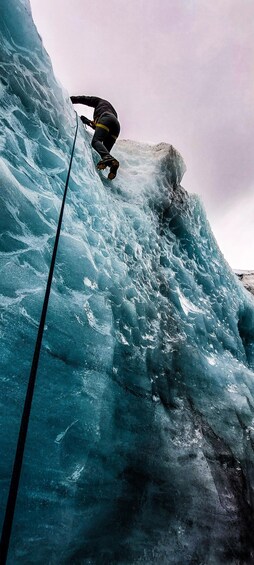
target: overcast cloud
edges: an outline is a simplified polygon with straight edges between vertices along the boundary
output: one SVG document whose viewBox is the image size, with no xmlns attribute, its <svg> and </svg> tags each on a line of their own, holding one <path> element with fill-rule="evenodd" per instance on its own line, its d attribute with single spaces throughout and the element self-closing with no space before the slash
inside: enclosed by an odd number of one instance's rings
<svg viewBox="0 0 254 565">
<path fill-rule="evenodd" d="M 34 19 L 45 46 L 51 58 L 56 75 L 70 94 L 98 95 L 111 101 L 117 109 L 122 127 L 121 137 L 154 143 L 165 141 L 174 145 L 184 157 L 188 170 L 183 180 L 186 189 L 200 194 L 205 205 L 207 215 L 223 252 L 233 268 L 254 269 L 254 167 L 253 150 L 254 128 L 254 38 L 254 0 L 71 0 L 31 0 Z"/>
</svg>

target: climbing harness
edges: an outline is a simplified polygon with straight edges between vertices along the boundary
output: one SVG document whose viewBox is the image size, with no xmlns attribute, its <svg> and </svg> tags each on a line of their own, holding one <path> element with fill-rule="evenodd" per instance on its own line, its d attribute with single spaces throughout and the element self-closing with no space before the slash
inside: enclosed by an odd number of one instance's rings
<svg viewBox="0 0 254 565">
<path fill-rule="evenodd" d="M 98 127 L 104 129 L 110 134 L 113 139 L 117 140 L 118 136 L 112 135 L 110 132 L 109 126 L 108 128 L 106 125 L 100 123 L 96 123 L 96 128 Z"/>
<path fill-rule="evenodd" d="M 7 557 L 15 508 L 22 466 L 24 452 L 27 433 L 35 383 L 41 347 L 42 340 L 46 317 L 48 304 L 53 276 L 56 257 L 60 235 L 63 216 L 65 203 L 68 187 L 72 164 L 78 129 L 78 116 L 76 112 L 76 127 L 71 154 L 70 162 L 63 197 L 52 255 L 45 294 L 37 336 L 27 389 L 17 444 L 15 457 L 9 491 L 2 531 L 0 546 L 0 565 L 5 565 Z"/>
</svg>

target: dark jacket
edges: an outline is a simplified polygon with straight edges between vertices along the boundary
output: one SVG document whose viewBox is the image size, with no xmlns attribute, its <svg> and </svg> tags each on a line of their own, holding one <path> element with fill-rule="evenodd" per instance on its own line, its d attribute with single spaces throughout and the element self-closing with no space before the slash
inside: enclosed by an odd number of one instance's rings
<svg viewBox="0 0 254 565">
<path fill-rule="evenodd" d="M 80 95 L 82 96 L 71 96 L 71 100 L 73 104 L 77 103 L 86 105 L 95 108 L 94 111 L 93 118 L 96 123 L 100 117 L 101 118 L 102 115 L 106 113 L 113 114 L 117 119 L 117 113 L 113 106 L 107 101 L 98 97 L 92 96 L 84 96 Z"/>
</svg>

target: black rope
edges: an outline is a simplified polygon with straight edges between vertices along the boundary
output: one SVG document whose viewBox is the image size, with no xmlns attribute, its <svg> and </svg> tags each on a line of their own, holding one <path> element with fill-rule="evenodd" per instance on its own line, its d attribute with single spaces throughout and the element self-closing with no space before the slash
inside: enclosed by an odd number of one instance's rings
<svg viewBox="0 0 254 565">
<path fill-rule="evenodd" d="M 7 558 L 15 508 L 19 484 L 22 466 L 24 451 L 34 390 L 43 334 L 47 311 L 48 304 L 56 257 L 61 228 L 64 209 L 71 169 L 75 146 L 78 128 L 78 116 L 76 113 L 76 127 L 69 166 L 59 218 L 50 267 L 45 294 L 33 358 L 27 390 L 19 432 L 15 457 L 9 491 L 2 531 L 0 546 L 0 564 L 5 565 Z"/>
</svg>

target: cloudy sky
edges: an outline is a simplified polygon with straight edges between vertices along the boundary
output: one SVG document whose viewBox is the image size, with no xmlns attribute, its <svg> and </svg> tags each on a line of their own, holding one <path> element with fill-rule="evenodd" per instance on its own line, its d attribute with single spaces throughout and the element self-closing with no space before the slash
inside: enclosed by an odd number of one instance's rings
<svg viewBox="0 0 254 565">
<path fill-rule="evenodd" d="M 186 190 L 200 194 L 215 235 L 226 258 L 233 268 L 254 269 L 254 160 L 253 156 L 254 128 L 254 0 L 71 0 L 30 0 L 34 19 L 45 46 L 51 58 L 56 76 L 69 93 L 95 95 L 108 99 L 117 109 L 122 127 L 121 137 L 152 143 L 165 142 L 173 144 L 183 155 L 188 169 L 182 183 Z"/>
</svg>

